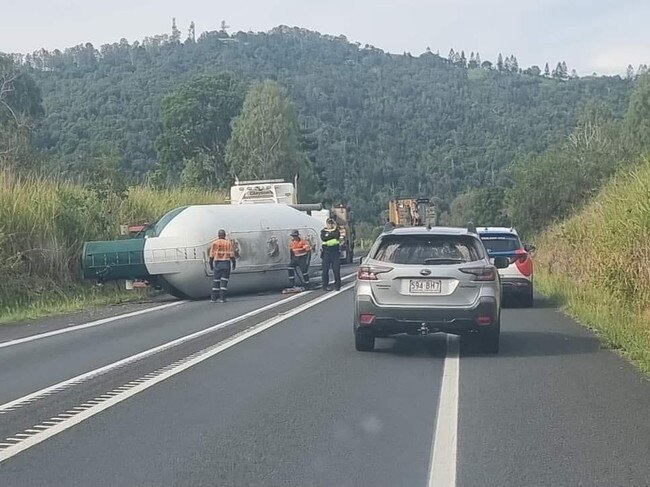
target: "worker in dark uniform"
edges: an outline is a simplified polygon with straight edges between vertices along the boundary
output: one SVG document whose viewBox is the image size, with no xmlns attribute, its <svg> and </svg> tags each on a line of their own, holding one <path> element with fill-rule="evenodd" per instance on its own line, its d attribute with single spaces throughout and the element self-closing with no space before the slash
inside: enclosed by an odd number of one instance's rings
<svg viewBox="0 0 650 487">
<path fill-rule="evenodd" d="M 235 271 L 236 265 L 236 261 L 234 249 L 232 242 L 226 239 L 226 234 L 225 230 L 219 230 L 217 239 L 212 242 L 209 253 L 209 257 L 210 267 L 213 272 L 213 279 L 211 297 L 211 302 L 216 302 L 218 297 L 219 302 L 225 303 L 231 269 Z"/>
<path fill-rule="evenodd" d="M 332 289 L 329 285 L 329 272 L 331 268 L 334 275 L 335 290 L 339 291 L 341 287 L 340 264 L 340 232 L 335 222 L 332 218 L 328 218 L 326 222 L 326 227 L 321 230 L 321 235 L 323 255 L 323 260 L 322 283 L 324 289 L 331 291 Z"/>
<path fill-rule="evenodd" d="M 309 266 L 311 254 L 311 247 L 309 243 L 306 239 L 302 239 L 298 230 L 293 230 L 291 233 L 290 252 L 290 264 L 288 270 L 291 287 L 295 287 L 295 276 L 297 268 L 301 272 L 302 280 L 306 288 L 309 286 Z"/>
</svg>

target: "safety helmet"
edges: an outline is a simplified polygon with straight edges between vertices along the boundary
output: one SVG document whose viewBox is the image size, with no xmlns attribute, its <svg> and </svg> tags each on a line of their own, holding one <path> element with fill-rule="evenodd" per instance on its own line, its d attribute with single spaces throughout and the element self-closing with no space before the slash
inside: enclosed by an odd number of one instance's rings
<svg viewBox="0 0 650 487">
<path fill-rule="evenodd" d="M 296 229 L 295 229 L 291 231 L 290 236 L 293 237 L 299 237 L 300 235 L 298 230 Z"/>
</svg>

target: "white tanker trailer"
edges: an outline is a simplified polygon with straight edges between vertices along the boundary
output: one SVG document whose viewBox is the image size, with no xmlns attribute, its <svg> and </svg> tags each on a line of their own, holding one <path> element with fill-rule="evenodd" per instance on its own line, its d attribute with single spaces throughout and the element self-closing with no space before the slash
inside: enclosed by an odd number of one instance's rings
<svg viewBox="0 0 650 487">
<path fill-rule="evenodd" d="M 290 205 L 272 203 L 248 205 L 201 205 L 181 207 L 167 213 L 156 223 L 145 230 L 140 238 L 85 243 L 82 256 L 83 277 L 100 281 L 117 280 L 145 280 L 154 286 L 161 287 L 177 297 L 195 299 L 210 296 L 212 279 L 207 250 L 221 228 L 234 243 L 238 257 L 236 269 L 232 274 L 229 288 L 231 292 L 254 292 L 289 287 L 288 273 L 290 232 L 296 228 L 312 245 L 312 256 L 310 266 L 310 277 L 318 277 L 321 271 L 320 244 L 319 234 L 323 222 L 295 208 L 313 210 L 315 205 Z"/>
</svg>

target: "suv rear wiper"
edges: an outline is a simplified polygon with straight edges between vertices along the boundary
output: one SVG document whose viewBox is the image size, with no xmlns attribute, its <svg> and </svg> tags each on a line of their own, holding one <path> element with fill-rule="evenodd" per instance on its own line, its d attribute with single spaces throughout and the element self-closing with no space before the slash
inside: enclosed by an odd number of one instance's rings
<svg viewBox="0 0 650 487">
<path fill-rule="evenodd" d="M 456 264 L 466 262 L 462 259 L 442 258 L 430 258 L 425 260 L 424 264 L 435 265 L 452 264 Z"/>
</svg>

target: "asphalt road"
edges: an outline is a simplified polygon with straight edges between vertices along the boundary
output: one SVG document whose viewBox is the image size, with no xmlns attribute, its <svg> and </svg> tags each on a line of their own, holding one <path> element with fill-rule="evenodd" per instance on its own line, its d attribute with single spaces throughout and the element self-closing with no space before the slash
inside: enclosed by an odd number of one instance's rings
<svg viewBox="0 0 650 487">
<path fill-rule="evenodd" d="M 381 338 L 374 353 L 355 352 L 351 332 L 352 292 L 334 293 L 315 292 L 286 299 L 278 295 L 236 298 L 222 306 L 203 302 L 185 303 L 142 315 L 0 348 L 0 486 L 430 486 L 432 448 L 441 427 L 437 420 L 449 421 L 449 411 L 442 406 L 454 398 L 442 387 L 444 370 L 448 381 L 452 353 L 445 336 Z M 502 318 L 502 352 L 497 356 L 478 355 L 462 347 L 459 361 L 456 444 L 442 442 L 442 456 L 454 460 L 455 486 L 650 486 L 650 383 L 617 355 L 602 348 L 590 333 L 542 302 L 535 309 L 505 309 Z M 18 398 L 100 368 L 107 370 L 20 403 Z M 15 330 L 0 328 L 0 342 L 15 338 Z M 211 330 L 184 342 L 183 337 L 204 330 Z M 182 341 L 165 349 L 166 342 Z"/>
</svg>

